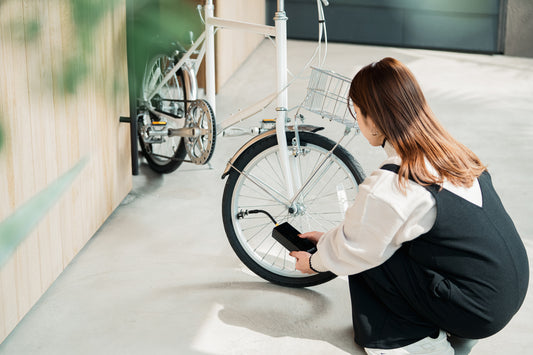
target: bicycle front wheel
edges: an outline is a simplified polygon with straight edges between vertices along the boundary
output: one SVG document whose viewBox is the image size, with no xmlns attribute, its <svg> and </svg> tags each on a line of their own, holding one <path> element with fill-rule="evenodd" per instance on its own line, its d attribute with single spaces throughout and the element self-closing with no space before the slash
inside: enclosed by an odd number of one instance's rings
<svg viewBox="0 0 533 355">
<path fill-rule="evenodd" d="M 288 131 L 287 136 L 290 164 L 304 189 L 298 199 L 289 207 L 285 181 L 276 136 L 272 135 L 259 140 L 244 151 L 234 164 L 225 186 L 222 204 L 223 222 L 228 239 L 233 249 L 241 261 L 257 275 L 269 281 L 280 285 L 292 287 L 307 287 L 327 282 L 336 276 L 330 272 L 311 275 L 303 274 L 295 269 L 295 259 L 290 256 L 288 251 L 271 236 L 274 225 L 265 214 L 247 214 L 248 210 L 266 210 L 280 223 L 287 221 L 301 232 L 317 230 L 326 231 L 335 227 L 343 221 L 346 208 L 352 204 L 358 191 L 358 185 L 364 180 L 364 174 L 358 163 L 349 152 L 339 146 L 333 150 L 335 142 L 318 134 L 303 132 L 299 132 L 300 148 L 291 146 L 295 133 Z"/>
<path fill-rule="evenodd" d="M 155 171 L 161 173 L 168 173 L 172 172 L 178 168 L 186 157 L 187 152 L 183 138 L 178 136 L 150 136 L 147 131 L 153 128 L 153 121 L 148 112 L 144 112 L 143 116 L 139 121 L 139 139 L 141 148 L 146 159 L 150 167 Z M 159 125 L 165 129 L 176 129 L 184 127 L 185 121 L 185 113 L 187 109 L 185 101 L 187 98 L 182 71 L 178 70 L 158 91 L 151 99 L 151 106 L 160 111 L 172 114 L 177 119 L 170 119 Z M 174 64 L 172 58 L 162 54 L 156 56 L 149 61 L 144 74 L 142 85 L 142 97 L 145 102 L 149 94 L 159 86 L 163 79 L 172 68 Z"/>
</svg>

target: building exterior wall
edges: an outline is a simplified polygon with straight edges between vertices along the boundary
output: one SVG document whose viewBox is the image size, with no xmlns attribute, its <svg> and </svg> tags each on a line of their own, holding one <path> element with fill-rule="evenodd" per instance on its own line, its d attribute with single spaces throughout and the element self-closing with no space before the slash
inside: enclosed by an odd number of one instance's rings
<svg viewBox="0 0 533 355">
<path fill-rule="evenodd" d="M 533 57 L 533 2 L 530 0 L 507 0 L 505 40 L 505 49 L 504 54 L 514 56 L 529 57 Z"/>
<path fill-rule="evenodd" d="M 502 0 L 445 0 L 435 1 L 413 0 L 336 0 L 324 9 L 327 23 L 328 40 L 338 42 L 448 50 L 489 53 L 501 53 L 499 26 L 500 22 L 500 5 Z M 288 33 L 291 38 L 317 39 L 316 3 L 304 0 L 286 0 L 286 7 L 288 14 Z M 267 0 L 268 9 L 276 7 L 276 0 Z"/>
<path fill-rule="evenodd" d="M 129 116 L 125 26 L 125 1 L 90 0 L 92 14 L 85 9 L 72 8 L 82 3 L 68 0 L 50 1 L 5 0 L 0 2 L 0 122 L 3 143 L 0 150 L 0 225 L 74 166 L 86 162 L 71 184 L 58 197 L 54 205 L 43 212 L 44 216 L 0 268 L 0 342 L 7 336 L 83 247 L 132 188 L 129 125 L 119 122 L 119 116 Z M 4 231 L 0 238 L 10 238 L 11 234 Z"/>
<path fill-rule="evenodd" d="M 229 30 L 219 30 L 216 36 L 216 83 L 217 91 L 242 64 L 265 37 L 264 36 L 249 32 Z M 217 0 L 215 4 L 215 16 L 225 18 L 260 24 L 265 24 L 265 16 L 273 17 L 274 13 L 265 14 L 265 0 Z"/>
<path fill-rule="evenodd" d="M 454 0 L 426 1 L 422 0 L 337 0 L 325 9 L 328 27 L 328 37 L 331 41 L 377 45 L 448 50 L 533 57 L 533 2 L 529 0 L 474 0 L 470 1 Z M 316 4 L 305 0 L 286 0 L 286 7 L 289 13 L 288 30 L 289 37 L 312 40 L 317 38 L 316 13 Z M 276 0 L 267 0 L 267 12 L 276 6 Z"/>
</svg>

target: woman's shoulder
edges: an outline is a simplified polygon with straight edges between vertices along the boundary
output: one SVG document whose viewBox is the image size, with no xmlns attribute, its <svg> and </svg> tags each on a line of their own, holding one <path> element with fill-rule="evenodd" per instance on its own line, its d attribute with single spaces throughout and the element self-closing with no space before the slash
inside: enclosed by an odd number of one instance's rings
<svg viewBox="0 0 533 355">
<path fill-rule="evenodd" d="M 387 205 L 395 209 L 399 213 L 403 215 L 408 214 L 414 209 L 422 205 L 432 205 L 435 203 L 432 195 L 426 188 L 412 181 L 408 181 L 405 189 L 400 188 L 398 176 L 395 172 L 389 170 L 381 169 L 382 166 L 389 164 L 399 165 L 401 161 L 395 157 L 390 157 L 383 162 L 379 167 L 370 174 L 360 186 L 360 190 L 365 193 L 371 198 L 378 200 Z"/>
<path fill-rule="evenodd" d="M 369 193 L 379 192 L 385 189 L 387 192 L 389 188 L 390 189 L 394 190 L 394 186 L 399 188 L 398 180 L 398 176 L 393 172 L 381 168 L 387 165 L 395 165 L 399 166 L 401 163 L 401 159 L 397 156 L 390 156 L 377 167 L 364 181 L 360 186 L 360 189 L 364 189 Z"/>
</svg>

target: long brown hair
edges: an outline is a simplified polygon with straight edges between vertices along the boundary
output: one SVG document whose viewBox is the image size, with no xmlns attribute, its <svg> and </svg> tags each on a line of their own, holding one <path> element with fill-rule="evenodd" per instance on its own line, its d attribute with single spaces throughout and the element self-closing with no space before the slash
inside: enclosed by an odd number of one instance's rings
<svg viewBox="0 0 533 355">
<path fill-rule="evenodd" d="M 398 174 L 401 187 L 405 187 L 409 176 L 422 185 L 441 184 L 446 180 L 457 186 L 471 187 L 474 181 L 486 168 L 472 151 L 452 137 L 438 121 L 428 105 L 418 83 L 410 70 L 398 60 L 388 57 L 362 68 L 355 76 L 351 83 L 349 94 L 349 99 L 358 106 L 364 119 L 370 117 L 376 126 L 398 153 L 402 160 Z M 427 168 L 425 158 L 436 171 L 437 176 L 433 175 Z"/>
</svg>

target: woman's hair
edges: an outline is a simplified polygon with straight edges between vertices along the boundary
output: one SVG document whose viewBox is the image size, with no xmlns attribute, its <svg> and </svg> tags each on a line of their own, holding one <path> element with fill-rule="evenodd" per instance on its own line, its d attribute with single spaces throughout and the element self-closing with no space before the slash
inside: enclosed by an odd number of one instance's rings
<svg viewBox="0 0 533 355">
<path fill-rule="evenodd" d="M 404 189 L 410 176 L 417 182 L 423 185 L 441 184 L 446 180 L 457 186 L 471 187 L 474 181 L 486 168 L 472 151 L 453 138 L 438 121 L 428 105 L 417 81 L 409 69 L 395 58 L 385 58 L 361 69 L 355 76 L 351 83 L 349 94 L 349 99 L 358 106 L 364 119 L 370 117 L 378 129 L 392 145 L 398 153 L 402 160 L 398 175 L 400 184 Z M 433 175 L 427 168 L 425 158 L 436 171 L 437 176 Z"/>
</svg>

